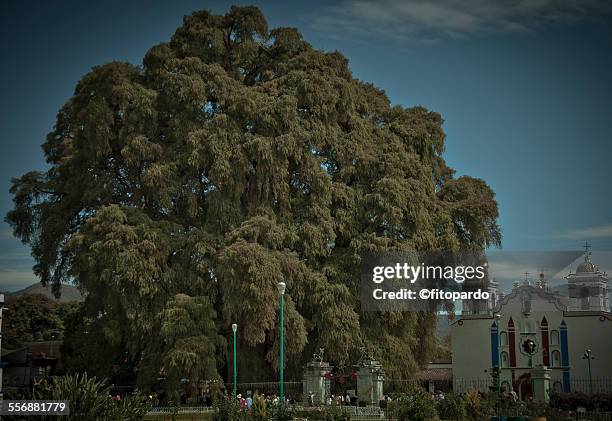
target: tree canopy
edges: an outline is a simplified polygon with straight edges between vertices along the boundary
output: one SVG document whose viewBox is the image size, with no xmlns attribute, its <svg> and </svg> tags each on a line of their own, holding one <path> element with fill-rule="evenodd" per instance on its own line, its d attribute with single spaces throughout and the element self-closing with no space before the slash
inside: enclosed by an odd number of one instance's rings
<svg viewBox="0 0 612 421">
<path fill-rule="evenodd" d="M 353 77 L 343 54 L 313 49 L 294 28 L 269 29 L 265 18 L 256 7 L 232 7 L 224 17 L 200 10 L 187 17 L 169 41 L 150 48 L 141 66 L 118 61 L 96 67 L 79 81 L 73 95 L 59 111 L 55 126 L 42 146 L 50 169 L 30 172 L 13 181 L 14 209 L 6 216 L 16 236 L 31 247 L 36 263 L 34 269 L 44 285 L 72 281 L 88 292 L 85 307 L 102 327 L 106 340 L 128 349 L 141 384 L 149 384 L 162 372 L 172 379 L 226 375 L 231 322 L 238 323 L 241 379 L 254 378 L 278 368 L 278 281 L 286 281 L 286 346 L 289 369 L 298 367 L 320 346 L 335 364 L 350 364 L 362 345 L 386 363 L 390 377 L 404 377 L 422 363 L 433 348 L 434 314 L 407 313 L 361 313 L 358 294 L 360 253 L 367 251 L 478 250 L 501 243 L 494 192 L 483 181 L 467 176 L 456 178 L 443 159 L 445 137 L 441 115 L 421 107 L 392 106 L 383 91 Z"/>
<path fill-rule="evenodd" d="M 28 342 L 39 340 L 50 340 L 59 339 L 64 333 L 66 321 L 74 314 L 78 312 L 79 304 L 74 302 L 58 303 L 40 294 L 25 294 L 18 296 L 8 296 L 6 304 L 7 311 L 3 314 L 2 347 L 6 349 L 16 349 Z"/>
</svg>

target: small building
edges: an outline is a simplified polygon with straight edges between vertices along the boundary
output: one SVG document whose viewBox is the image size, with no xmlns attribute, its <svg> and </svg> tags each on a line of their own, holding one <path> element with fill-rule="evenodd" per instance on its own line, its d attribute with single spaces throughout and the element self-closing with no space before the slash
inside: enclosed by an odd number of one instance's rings
<svg viewBox="0 0 612 421">
<path fill-rule="evenodd" d="M 7 394 L 25 389 L 30 388 L 63 369 L 63 364 L 61 356 L 61 340 L 50 341 L 30 342 L 24 343 L 22 347 L 12 350 L 3 350 L 1 359 L 4 365 L 3 376 L 3 390 Z"/>
<path fill-rule="evenodd" d="M 419 383 L 427 389 L 430 393 L 434 393 L 438 391 L 447 392 L 452 390 L 452 363 L 450 361 L 438 361 L 429 363 L 426 367 L 420 370 L 416 374 L 416 378 Z"/>
</svg>

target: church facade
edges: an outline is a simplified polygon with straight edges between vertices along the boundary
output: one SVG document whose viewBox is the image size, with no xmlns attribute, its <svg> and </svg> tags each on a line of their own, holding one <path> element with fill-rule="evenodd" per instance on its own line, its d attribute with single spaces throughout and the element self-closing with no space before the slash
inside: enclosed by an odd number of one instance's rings
<svg viewBox="0 0 612 421">
<path fill-rule="evenodd" d="M 490 375 L 501 367 L 500 386 L 506 390 L 513 390 L 524 399 L 531 395 L 531 369 L 542 365 L 550 369 L 550 388 L 557 392 L 581 391 L 586 393 L 612 392 L 612 319 L 608 295 L 608 275 L 598 269 L 587 252 L 582 263 L 566 277 L 569 296 L 563 296 L 550 290 L 542 273 L 537 283 L 526 280 L 521 283 L 515 282 L 513 289 L 508 295 L 501 294 L 482 309 L 469 307 L 472 303 L 465 304 L 461 317 L 451 325 L 453 385 L 454 390 L 460 393 L 472 389 L 487 391 L 496 377 Z"/>
</svg>

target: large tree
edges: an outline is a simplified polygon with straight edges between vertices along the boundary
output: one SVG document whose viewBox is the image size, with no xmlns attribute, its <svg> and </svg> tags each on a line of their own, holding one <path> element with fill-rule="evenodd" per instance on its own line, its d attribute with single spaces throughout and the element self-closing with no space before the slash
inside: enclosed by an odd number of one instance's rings
<svg viewBox="0 0 612 421">
<path fill-rule="evenodd" d="M 61 303 L 56 302 L 41 294 L 27 294 L 16 296 L 7 296 L 6 311 L 3 315 L 2 326 L 2 349 L 15 349 L 25 345 L 25 343 L 37 340 L 52 340 L 61 337 L 64 333 L 66 321 L 79 310 L 79 304 L 75 302 Z"/>
<path fill-rule="evenodd" d="M 435 315 L 423 313 L 360 313 L 357 269 L 362 251 L 482 249 L 500 242 L 495 195 L 483 181 L 465 176 L 456 179 L 442 157 L 445 138 L 440 115 L 421 107 L 391 106 L 383 90 L 353 78 L 345 56 L 313 49 L 294 28 L 270 29 L 257 7 L 233 7 L 224 17 L 204 11 L 187 16 L 170 41 L 151 48 L 140 66 L 118 61 L 93 68 L 78 84 L 74 94 L 58 113 L 56 124 L 43 146 L 49 169 L 45 172 L 30 172 L 13 181 L 14 209 L 7 216 L 16 236 L 31 247 L 42 283 L 56 285 L 69 280 L 87 291 L 86 308 L 112 342 L 128 349 L 141 383 L 148 384 L 162 372 L 175 381 L 184 375 L 196 379 L 225 373 L 231 322 L 239 324 L 241 379 L 260 378 L 278 365 L 278 304 L 276 283 L 286 281 L 286 336 L 289 370 L 298 368 L 314 348 L 323 347 L 334 364 L 350 364 L 362 345 L 386 362 L 390 377 L 406 377 L 432 350 Z"/>
</svg>

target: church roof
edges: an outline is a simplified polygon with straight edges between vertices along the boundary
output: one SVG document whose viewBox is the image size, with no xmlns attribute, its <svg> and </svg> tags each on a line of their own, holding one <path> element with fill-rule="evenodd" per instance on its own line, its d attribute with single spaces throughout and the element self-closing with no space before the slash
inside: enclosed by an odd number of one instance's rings
<svg viewBox="0 0 612 421">
<path fill-rule="evenodd" d="M 597 268 L 596 267 L 592 262 L 590 258 L 590 254 L 588 252 L 585 256 L 585 258 L 584 262 L 580 263 L 576 269 L 576 273 L 593 273 L 597 272 Z"/>
<path fill-rule="evenodd" d="M 527 284 L 525 284 L 514 287 L 511 293 L 504 296 L 504 298 L 498 302 L 493 312 L 499 312 L 503 306 L 507 305 L 512 300 L 518 297 L 520 297 L 523 292 L 533 294 L 553 304 L 560 311 L 567 311 L 568 301 L 567 303 L 567 298 L 555 292 Z"/>
</svg>

